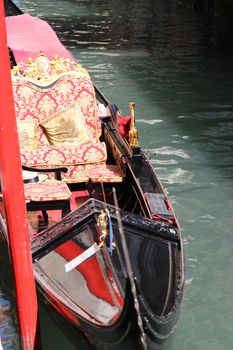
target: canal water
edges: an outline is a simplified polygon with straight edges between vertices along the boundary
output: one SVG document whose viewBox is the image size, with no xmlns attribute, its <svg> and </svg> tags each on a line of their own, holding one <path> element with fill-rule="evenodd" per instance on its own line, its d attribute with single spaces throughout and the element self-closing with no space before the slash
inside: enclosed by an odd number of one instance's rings
<svg viewBox="0 0 233 350">
<path fill-rule="evenodd" d="M 185 297 L 179 324 L 173 339 L 172 350 L 232 350 L 233 344 L 233 195 L 233 53 L 230 49 L 231 43 L 224 40 L 224 27 L 219 17 L 206 7 L 199 11 L 192 7 L 191 1 L 171 0 L 49 0 L 22 0 L 17 2 L 25 12 L 38 16 L 48 21 L 56 31 L 62 41 L 89 71 L 95 83 L 109 100 L 117 104 L 126 116 L 129 112 L 128 103 L 132 100 L 136 102 L 136 117 L 141 145 L 146 149 L 155 168 L 172 202 L 182 228 L 185 246 L 186 278 Z M 15 312 L 9 290 L 10 275 L 6 265 L 0 289 L 0 301 L 3 311 L 0 329 L 5 349 L 19 349 L 15 321 Z M 40 309 L 43 349 L 89 349 L 80 337 L 80 343 L 74 346 L 49 317 L 45 310 Z"/>
</svg>

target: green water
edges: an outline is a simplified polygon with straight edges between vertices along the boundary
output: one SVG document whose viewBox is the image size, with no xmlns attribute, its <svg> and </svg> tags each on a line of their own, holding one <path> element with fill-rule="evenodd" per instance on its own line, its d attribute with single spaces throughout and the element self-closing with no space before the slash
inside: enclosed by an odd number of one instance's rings
<svg viewBox="0 0 233 350">
<path fill-rule="evenodd" d="M 185 299 L 179 325 L 174 336 L 172 350 L 231 350 L 233 346 L 233 198 L 232 182 L 233 178 L 233 53 L 229 50 L 231 43 L 223 43 L 224 27 L 220 25 L 220 18 L 207 11 L 194 12 L 188 1 L 162 0 L 84 0 L 62 1 L 20 1 L 22 9 L 47 20 L 57 32 L 63 42 L 89 71 L 95 83 L 111 102 L 117 103 L 124 115 L 128 114 L 128 103 L 133 99 L 136 103 L 136 115 L 141 144 L 148 152 L 152 162 L 172 202 L 182 228 L 185 245 L 186 275 Z M 82 340 L 75 348 L 49 319 L 44 310 L 41 309 L 43 349 L 88 349 Z M 18 349 L 14 335 L 14 323 L 8 314 L 6 323 L 0 327 L 2 334 L 12 334 L 7 339 L 5 349 Z M 8 295 L 4 294 L 2 298 L 9 308 Z"/>
</svg>

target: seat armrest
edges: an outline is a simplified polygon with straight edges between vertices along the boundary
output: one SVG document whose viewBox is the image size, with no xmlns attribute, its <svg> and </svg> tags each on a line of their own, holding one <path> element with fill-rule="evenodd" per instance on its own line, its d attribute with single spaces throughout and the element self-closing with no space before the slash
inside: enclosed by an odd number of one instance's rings
<svg viewBox="0 0 233 350">
<path fill-rule="evenodd" d="M 22 164 L 22 169 L 27 171 L 38 172 L 54 172 L 56 180 L 61 180 L 61 174 L 62 172 L 65 173 L 68 171 L 68 168 L 64 167 L 46 168 L 40 169 L 42 168 L 36 168 L 23 165 Z"/>
</svg>

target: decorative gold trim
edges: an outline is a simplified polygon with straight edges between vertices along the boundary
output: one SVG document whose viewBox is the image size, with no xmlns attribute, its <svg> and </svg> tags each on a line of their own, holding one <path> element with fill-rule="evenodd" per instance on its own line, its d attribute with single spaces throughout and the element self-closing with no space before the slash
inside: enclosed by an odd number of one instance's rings
<svg viewBox="0 0 233 350">
<path fill-rule="evenodd" d="M 90 78 L 88 73 L 80 64 L 75 61 L 68 58 L 63 58 L 55 55 L 52 61 L 48 59 L 42 51 L 35 60 L 29 58 L 27 63 L 21 62 L 16 66 L 13 67 L 11 71 L 13 76 L 26 78 L 29 80 L 42 84 L 47 83 L 45 84 L 51 83 L 55 80 L 60 76 L 68 72 L 75 72 L 79 74 L 84 77 Z"/>
<path fill-rule="evenodd" d="M 134 102 L 130 102 L 129 104 L 131 115 L 131 120 L 129 134 L 129 143 L 131 147 L 134 147 L 139 146 L 138 137 L 138 132 L 135 126 L 135 104 Z"/>
<path fill-rule="evenodd" d="M 99 227 L 100 233 L 98 245 L 100 249 L 102 247 L 106 238 L 109 233 L 109 228 L 108 230 L 109 223 L 107 211 L 103 209 L 101 209 L 101 211 L 98 217 L 97 222 L 97 226 Z"/>
</svg>

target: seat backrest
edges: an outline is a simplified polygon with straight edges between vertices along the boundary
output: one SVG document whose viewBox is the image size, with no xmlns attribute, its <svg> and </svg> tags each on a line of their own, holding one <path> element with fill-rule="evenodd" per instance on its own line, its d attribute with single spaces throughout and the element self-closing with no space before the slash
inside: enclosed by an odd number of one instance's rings
<svg viewBox="0 0 233 350">
<path fill-rule="evenodd" d="M 13 93 L 14 97 L 16 116 L 17 120 L 35 119 L 40 124 L 43 120 L 55 113 L 63 110 L 70 106 L 75 102 L 78 104 L 81 110 L 92 138 L 98 140 L 101 132 L 101 128 L 99 119 L 97 115 L 97 110 L 95 92 L 93 84 L 88 74 L 84 72 L 77 63 L 73 62 L 72 63 L 77 66 L 79 71 L 71 70 L 59 72 L 59 74 L 53 76 L 51 72 L 53 67 L 50 69 L 49 73 L 48 80 L 38 79 L 38 75 L 34 80 L 31 73 L 26 76 L 19 75 L 18 72 L 12 74 Z M 39 141 L 41 145 L 45 145 L 49 143 L 43 133 L 43 128 L 39 128 Z"/>
</svg>

